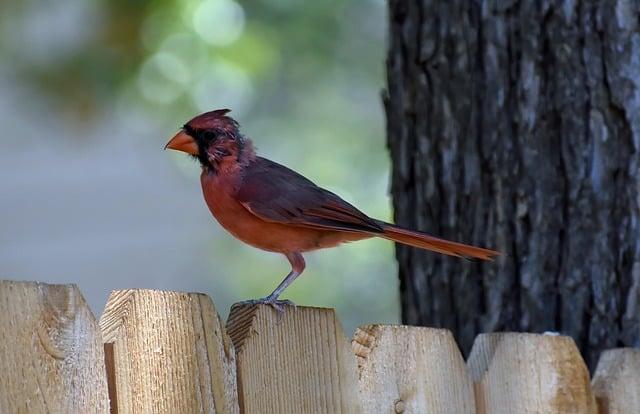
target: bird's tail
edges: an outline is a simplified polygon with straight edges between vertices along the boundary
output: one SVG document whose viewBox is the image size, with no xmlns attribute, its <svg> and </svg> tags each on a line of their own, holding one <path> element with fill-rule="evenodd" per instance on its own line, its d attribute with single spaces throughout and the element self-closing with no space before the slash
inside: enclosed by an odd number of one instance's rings
<svg viewBox="0 0 640 414">
<path fill-rule="evenodd" d="M 393 241 L 404 244 L 448 255 L 467 258 L 475 258 L 485 260 L 492 260 L 493 256 L 501 255 L 497 251 L 468 245 L 437 238 L 421 232 L 406 229 L 387 223 L 381 224 L 384 231 L 380 236 Z"/>
</svg>

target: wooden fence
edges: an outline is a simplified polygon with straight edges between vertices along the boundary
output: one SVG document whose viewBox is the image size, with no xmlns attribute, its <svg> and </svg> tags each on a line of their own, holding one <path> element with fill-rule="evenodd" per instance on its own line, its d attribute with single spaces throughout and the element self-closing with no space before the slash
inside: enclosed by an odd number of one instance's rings
<svg viewBox="0 0 640 414">
<path fill-rule="evenodd" d="M 351 341 L 345 335 L 332 309 L 299 307 L 289 309 L 282 317 L 266 306 L 234 306 L 225 327 L 209 297 L 201 294 L 145 290 L 125 290 L 113 292 L 99 321 L 94 318 L 77 286 L 0 281 L 0 413 L 417 413 L 640 413 L 640 349 L 613 349 L 602 354 L 593 381 L 572 339 L 562 336 L 515 333 L 482 334 L 477 339 L 466 364 L 449 330 L 402 326 L 370 325 L 359 328 Z"/>
</svg>

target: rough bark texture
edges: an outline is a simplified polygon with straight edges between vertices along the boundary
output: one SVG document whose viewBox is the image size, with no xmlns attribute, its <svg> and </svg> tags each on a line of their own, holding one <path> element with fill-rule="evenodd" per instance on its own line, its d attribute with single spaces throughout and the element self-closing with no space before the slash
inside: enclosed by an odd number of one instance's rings
<svg viewBox="0 0 640 414">
<path fill-rule="evenodd" d="M 396 222 L 451 239 L 496 248 L 506 254 L 493 263 L 481 264 L 453 259 L 397 246 L 404 323 L 450 328 L 467 354 L 476 333 L 518 329 L 533 332 L 554 330 L 573 336 L 592 368 L 602 348 L 640 345 L 640 1 L 625 0 L 517 0 L 390 0 L 390 46 L 388 58 L 388 93 L 385 99 L 388 123 L 388 143 L 393 161 L 392 186 Z"/>
</svg>

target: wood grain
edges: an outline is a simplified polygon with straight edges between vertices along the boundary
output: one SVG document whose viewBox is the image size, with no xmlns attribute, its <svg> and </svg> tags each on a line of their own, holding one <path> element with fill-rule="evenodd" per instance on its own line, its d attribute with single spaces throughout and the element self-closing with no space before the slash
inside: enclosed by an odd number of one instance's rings
<svg viewBox="0 0 640 414">
<path fill-rule="evenodd" d="M 49 285 L 45 283 L 0 281 L 0 330 L 2 337 L 0 341 L 0 413 L 108 413 L 109 407 L 102 342 L 98 324 L 77 287 L 73 285 Z"/>
<path fill-rule="evenodd" d="M 129 413 L 238 413 L 234 349 L 209 297 L 201 294 L 143 290 L 122 290 L 112 292 L 100 321 L 107 354 L 111 399 L 117 402 L 117 408 L 114 412 Z"/>
<path fill-rule="evenodd" d="M 360 394 L 364 411 L 368 413 L 449 413 L 475 413 L 474 390 L 463 359 L 450 331 L 442 329 L 438 329 L 402 326 L 368 325 L 357 329 L 352 344 L 353 350 L 357 356 Z"/>
<path fill-rule="evenodd" d="M 478 413 L 503 413 L 508 414 L 529 413 L 588 414 L 596 412 L 595 401 L 591 391 L 588 371 L 573 340 L 569 337 L 520 333 L 479 334 L 474 344 L 468 363 L 469 370 L 476 389 L 476 404 Z"/>
<path fill-rule="evenodd" d="M 640 413 L 640 349 L 621 348 L 604 351 L 601 356 L 592 382 L 592 386 L 599 408 L 599 414 L 623 414 Z"/>
<path fill-rule="evenodd" d="M 360 413 L 356 379 L 356 363 L 348 342 L 332 309 L 297 307 L 288 307 L 283 315 L 267 306 L 233 306 L 227 325 L 228 332 L 234 342 L 237 353 L 238 382 L 241 411 L 246 414 L 261 413 Z"/>
</svg>

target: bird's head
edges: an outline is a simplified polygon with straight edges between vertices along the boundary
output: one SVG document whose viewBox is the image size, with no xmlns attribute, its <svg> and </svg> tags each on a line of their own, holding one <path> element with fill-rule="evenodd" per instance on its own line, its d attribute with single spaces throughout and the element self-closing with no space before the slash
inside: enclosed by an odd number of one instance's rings
<svg viewBox="0 0 640 414">
<path fill-rule="evenodd" d="M 201 114 L 189 120 L 173 138 L 165 145 L 165 149 L 169 148 L 187 153 L 199 160 L 203 168 L 216 170 L 220 164 L 227 160 L 240 161 L 248 141 L 242 135 L 239 130 L 239 124 L 232 118 L 226 115 L 231 110 L 227 109 L 220 109 Z"/>
</svg>

